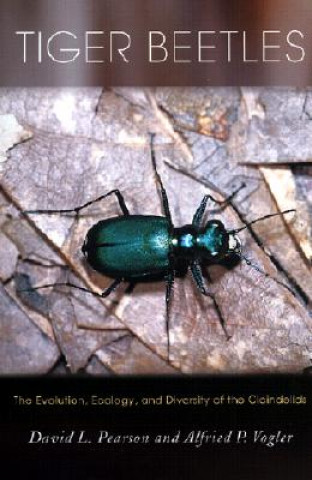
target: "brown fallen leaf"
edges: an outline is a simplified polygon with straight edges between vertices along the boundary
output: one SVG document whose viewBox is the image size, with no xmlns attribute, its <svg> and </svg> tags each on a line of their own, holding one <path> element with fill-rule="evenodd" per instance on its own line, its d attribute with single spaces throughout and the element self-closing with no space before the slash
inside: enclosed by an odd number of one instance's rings
<svg viewBox="0 0 312 480">
<path fill-rule="evenodd" d="M 311 224 L 309 208 L 309 203 L 305 200 L 297 198 L 296 180 L 295 176 L 289 167 L 271 169 L 267 167 L 261 167 L 261 171 L 280 210 L 295 209 L 296 211 L 296 218 L 294 222 L 289 222 L 289 227 L 294 238 L 303 255 L 304 255 L 308 264 L 311 265 L 312 259 L 312 247 Z M 312 177 L 310 182 L 312 187 Z"/>
<path fill-rule="evenodd" d="M 310 89 L 282 88 L 261 88 L 257 89 L 242 89 L 242 107 L 238 121 L 235 126 L 235 133 L 231 140 L 231 153 L 237 162 L 248 165 L 259 164 L 291 164 L 311 161 L 312 138 L 311 109 L 311 93 Z"/>
</svg>

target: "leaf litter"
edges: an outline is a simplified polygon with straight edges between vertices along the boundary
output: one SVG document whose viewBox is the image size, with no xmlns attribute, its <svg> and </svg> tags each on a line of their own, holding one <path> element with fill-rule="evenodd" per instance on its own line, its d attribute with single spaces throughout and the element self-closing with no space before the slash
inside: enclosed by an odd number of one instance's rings
<svg viewBox="0 0 312 480">
<path fill-rule="evenodd" d="M 256 113 L 259 122 L 266 122 L 266 109 L 256 108 L 257 102 L 277 102 L 277 96 L 269 90 L 262 92 L 233 89 L 157 89 L 153 91 L 126 89 L 103 91 L 96 89 L 65 89 L 61 92 L 50 89 L 4 90 L 0 96 L 0 115 L 16 115 L 17 121 L 33 136 L 27 142 L 23 141 L 9 151 L 1 177 L 3 192 L 1 247 L 10 252 L 11 264 L 2 278 L 4 290 L 11 300 L 6 314 L 14 319 L 16 308 L 21 309 L 33 331 L 25 326 L 23 338 L 37 364 L 30 363 L 32 371 L 50 371 L 62 354 L 72 372 L 84 370 L 90 373 L 219 373 L 299 371 L 310 365 L 312 338 L 311 300 L 312 294 L 311 266 L 302 240 L 292 216 L 267 220 L 241 233 L 244 254 L 262 269 L 290 286 L 295 294 L 243 263 L 231 269 L 215 266 L 209 269 L 213 282 L 208 286 L 215 294 L 225 319 L 230 340 L 226 338 L 209 298 L 201 298 L 190 278 L 176 280 L 170 316 L 170 363 L 167 358 L 164 283 L 140 284 L 131 295 L 124 294 L 124 286 L 105 301 L 69 288 L 58 288 L 36 291 L 37 296 L 23 298 L 17 287 L 18 281 L 25 278 L 32 286 L 68 280 L 99 292 L 109 284 L 109 279 L 90 271 L 82 259 L 81 246 L 88 228 L 99 219 L 120 214 L 115 199 L 108 199 L 83 213 L 78 221 L 72 216 L 44 215 L 21 215 L 22 210 L 41 208 L 73 208 L 117 187 L 122 191 L 131 213 L 162 215 L 150 159 L 149 132 L 156 132 L 157 164 L 167 190 L 175 225 L 189 223 L 204 194 L 209 193 L 222 200 L 243 182 L 247 185 L 223 212 L 216 212 L 215 205 L 209 205 L 211 217 L 221 218 L 227 228 L 240 227 L 243 219 L 249 220 L 285 208 L 285 200 L 279 198 L 278 189 L 267 171 L 272 160 L 265 150 L 259 166 L 243 153 L 242 146 Z M 33 339 L 39 333 L 54 345 L 54 358 L 48 363 L 44 354 L 33 351 Z M 292 97 L 293 115 L 284 115 L 288 123 L 295 122 L 299 103 L 305 94 L 286 91 L 278 94 L 280 99 Z M 21 353 L 17 345 L 10 353 L 11 364 L 5 368 L 17 371 L 21 366 Z M 305 205 L 306 239 L 309 233 L 308 222 L 312 215 L 307 195 Z M 0 358 L 7 354 L 4 335 L 0 345 Z M 288 164 L 287 169 L 301 161 L 299 155 Z M 295 133 L 287 139 L 291 151 Z M 271 135 L 270 142 L 275 142 L 275 132 L 268 129 Z M 250 113 L 246 115 L 246 94 Z M 297 195 L 293 195 L 294 204 L 298 205 Z"/>
</svg>

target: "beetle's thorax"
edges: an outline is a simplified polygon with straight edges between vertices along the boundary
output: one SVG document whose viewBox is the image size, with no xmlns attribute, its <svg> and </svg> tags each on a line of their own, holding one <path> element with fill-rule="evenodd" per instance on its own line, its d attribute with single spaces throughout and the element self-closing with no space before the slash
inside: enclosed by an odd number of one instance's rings
<svg viewBox="0 0 312 480">
<path fill-rule="evenodd" d="M 196 257 L 197 248 L 197 244 L 198 230 L 191 225 L 185 225 L 178 228 L 174 228 L 173 233 L 171 239 L 172 254 L 177 257 L 182 257 L 190 260 Z"/>
</svg>

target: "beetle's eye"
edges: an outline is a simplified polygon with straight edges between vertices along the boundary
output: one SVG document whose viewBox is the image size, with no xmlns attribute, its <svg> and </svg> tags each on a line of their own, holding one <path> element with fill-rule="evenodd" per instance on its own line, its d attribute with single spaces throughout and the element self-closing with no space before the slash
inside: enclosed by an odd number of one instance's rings
<svg viewBox="0 0 312 480">
<path fill-rule="evenodd" d="M 214 221 L 212 221 L 209 226 L 209 228 L 213 231 L 215 235 L 218 235 L 223 234 L 225 230 L 223 226 L 220 222 Z"/>
</svg>

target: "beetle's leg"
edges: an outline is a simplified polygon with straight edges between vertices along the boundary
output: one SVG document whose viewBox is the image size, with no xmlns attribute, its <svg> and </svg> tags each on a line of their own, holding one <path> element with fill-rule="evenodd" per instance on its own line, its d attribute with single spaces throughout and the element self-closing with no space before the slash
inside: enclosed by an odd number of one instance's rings
<svg viewBox="0 0 312 480">
<path fill-rule="evenodd" d="M 210 195 L 205 195 L 202 200 L 199 206 L 194 215 L 192 220 L 192 224 L 195 228 L 199 228 L 201 224 L 202 220 L 206 207 L 208 200 L 211 198 Z"/>
<path fill-rule="evenodd" d="M 136 286 L 137 284 L 137 282 L 130 282 L 124 292 L 126 294 L 131 294 Z"/>
<path fill-rule="evenodd" d="M 193 278 L 198 288 L 202 294 L 211 298 L 213 302 L 215 308 L 219 317 L 220 323 L 223 330 L 228 340 L 230 339 L 230 337 L 226 329 L 224 317 L 223 316 L 220 308 L 213 293 L 207 290 L 204 285 L 204 281 L 200 267 L 200 266 L 197 262 L 193 262 L 190 267 Z"/>
<path fill-rule="evenodd" d="M 169 323 L 170 318 L 169 314 L 170 306 L 170 301 L 172 294 L 174 283 L 174 270 L 170 270 L 166 278 L 166 324 L 167 338 L 167 342 L 168 362 L 170 359 L 170 321 Z"/>
<path fill-rule="evenodd" d="M 115 189 L 101 196 L 94 200 L 88 202 L 82 205 L 72 209 L 55 210 L 51 209 L 44 210 L 38 209 L 40 210 L 27 210 L 22 213 L 29 214 L 55 214 L 74 213 L 78 215 L 80 211 L 84 209 L 97 202 L 101 201 L 110 195 L 115 194 L 119 203 L 119 205 L 122 211 L 123 215 L 129 215 L 129 211 L 125 203 L 124 197 L 118 189 Z"/>
<path fill-rule="evenodd" d="M 123 280 L 121 279 L 116 279 L 99 295 L 103 298 L 105 298 L 108 296 L 121 284 Z"/>
<path fill-rule="evenodd" d="M 102 298 L 106 298 L 109 294 L 113 292 L 123 280 L 121 279 L 115 279 L 107 289 L 106 289 L 101 293 L 96 292 L 83 287 L 78 286 L 70 282 L 61 282 L 42 285 L 37 287 L 33 287 L 25 289 L 19 290 L 22 291 L 31 291 L 61 286 L 65 286 L 77 289 L 91 294 L 98 297 Z"/>
<path fill-rule="evenodd" d="M 201 224 L 207 204 L 208 200 L 212 201 L 216 204 L 220 206 L 220 210 L 228 206 L 233 198 L 237 195 L 239 191 L 246 187 L 244 183 L 242 183 L 239 188 L 238 188 L 228 197 L 224 200 L 220 201 L 214 198 L 213 196 L 209 195 L 205 195 L 202 200 L 198 208 L 193 217 L 192 224 L 195 227 L 199 228 Z"/>
<path fill-rule="evenodd" d="M 162 205 L 164 213 L 169 222 L 170 226 L 173 226 L 172 221 L 169 205 L 167 193 L 164 187 L 160 176 L 157 170 L 156 161 L 156 157 L 154 147 L 154 140 L 155 134 L 151 133 L 153 134 L 150 134 L 151 142 L 150 141 L 151 155 L 152 163 L 154 170 L 157 182 L 159 185 L 161 193 L 162 201 Z"/>
<path fill-rule="evenodd" d="M 201 265 L 201 269 L 202 277 L 204 277 L 209 283 L 213 283 L 213 280 L 208 270 L 208 267 L 205 265 Z"/>
</svg>

